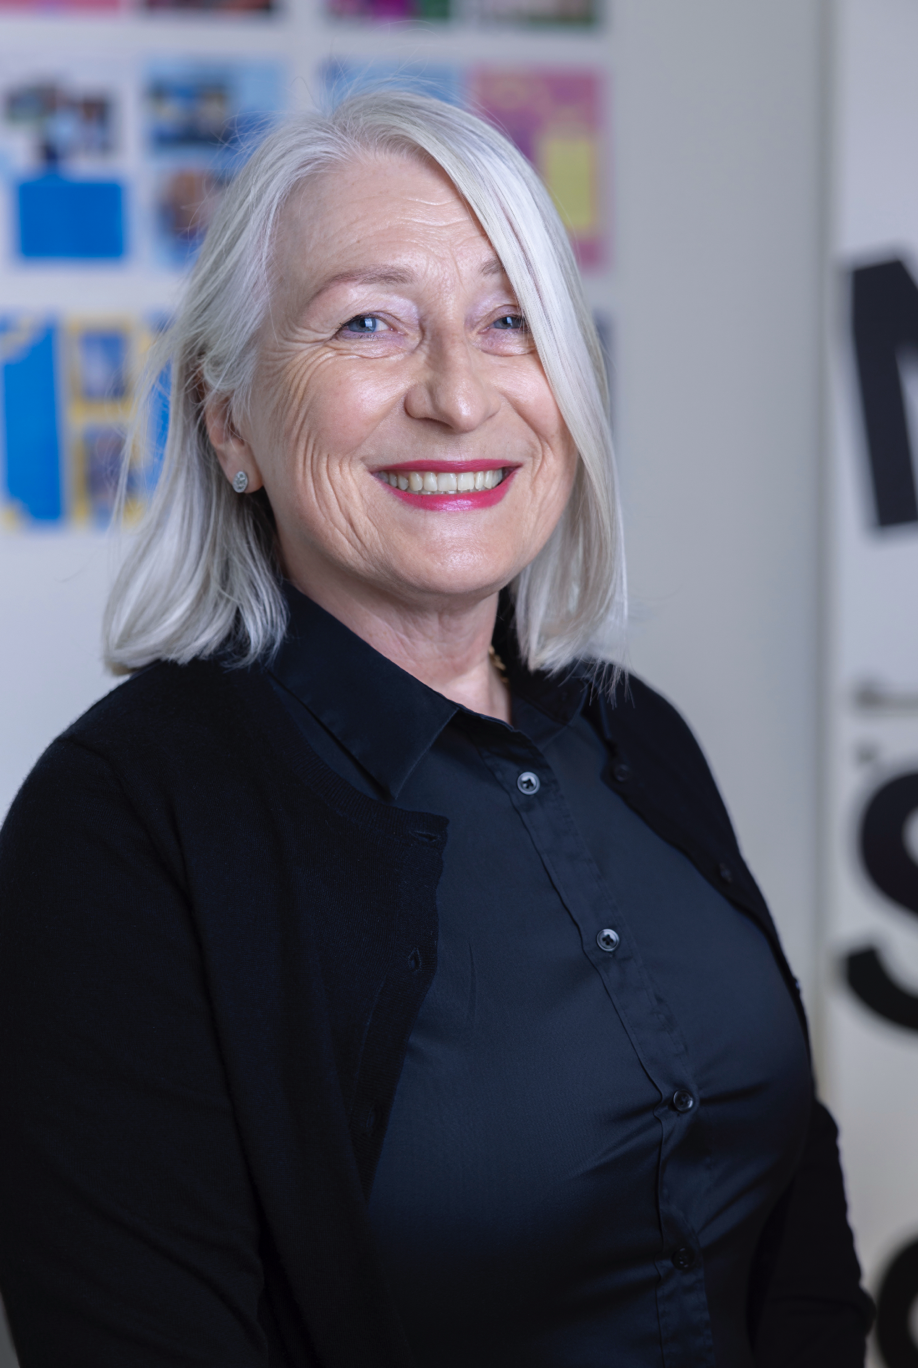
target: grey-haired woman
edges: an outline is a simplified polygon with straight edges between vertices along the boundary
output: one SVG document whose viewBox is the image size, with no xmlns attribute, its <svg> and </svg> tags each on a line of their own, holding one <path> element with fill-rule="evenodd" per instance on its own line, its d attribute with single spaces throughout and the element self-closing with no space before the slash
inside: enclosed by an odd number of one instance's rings
<svg viewBox="0 0 918 1368">
<path fill-rule="evenodd" d="M 172 373 L 171 426 L 161 478 L 110 600 L 106 656 L 129 679 L 54 742 L 24 785 L 1 836 L 0 1279 L 22 1368 L 158 1366 L 392 1368 L 743 1368 L 862 1364 L 870 1314 L 848 1228 L 833 1123 L 814 1097 L 802 1005 L 771 921 L 697 745 L 669 704 L 618 669 L 625 582 L 601 354 L 560 219 L 527 162 L 486 123 L 431 99 L 394 92 L 354 97 L 330 116 L 302 116 L 271 134 L 226 194 L 165 347 Z"/>
</svg>

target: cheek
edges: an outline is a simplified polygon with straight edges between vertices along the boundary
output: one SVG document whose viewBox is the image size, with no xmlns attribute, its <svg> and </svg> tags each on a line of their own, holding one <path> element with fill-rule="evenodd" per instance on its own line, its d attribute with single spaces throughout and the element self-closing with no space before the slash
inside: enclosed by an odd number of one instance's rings
<svg viewBox="0 0 918 1368">
<path fill-rule="evenodd" d="M 566 501 L 574 482 L 578 461 L 576 448 L 552 396 L 529 413 L 531 426 L 541 439 L 543 456 L 538 473 L 545 481 L 546 493 L 554 492 L 557 498 Z"/>
<path fill-rule="evenodd" d="M 398 399 L 391 380 L 375 368 L 366 370 L 352 359 L 326 356 L 309 363 L 294 363 L 283 372 L 273 390 L 278 421 L 276 433 L 286 461 L 298 465 L 342 459 L 358 451 L 377 429 Z"/>
<path fill-rule="evenodd" d="M 543 458 L 535 475 L 531 505 L 532 530 L 538 541 L 547 540 L 567 506 L 575 481 L 579 460 L 574 444 L 558 415 L 552 428 L 543 432 Z"/>
<path fill-rule="evenodd" d="M 527 358 L 527 367 L 514 378 L 516 383 L 506 384 L 505 396 L 539 441 L 543 450 L 544 458 L 558 470 L 569 462 L 573 447 L 557 403 L 539 363 L 533 358 Z"/>
<path fill-rule="evenodd" d="M 540 402 L 534 406 L 532 421 L 533 425 L 550 447 L 558 463 L 563 464 L 569 461 L 573 446 L 565 424 L 553 396 L 549 394 L 541 398 Z"/>
</svg>

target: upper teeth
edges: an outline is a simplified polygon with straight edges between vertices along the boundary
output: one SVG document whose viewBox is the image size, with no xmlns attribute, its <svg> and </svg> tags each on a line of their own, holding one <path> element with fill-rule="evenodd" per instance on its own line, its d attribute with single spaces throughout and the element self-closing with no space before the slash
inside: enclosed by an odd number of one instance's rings
<svg viewBox="0 0 918 1368">
<path fill-rule="evenodd" d="M 383 479 L 393 487 L 422 494 L 449 493 L 488 490 L 498 485 L 504 477 L 504 470 L 499 468 L 474 472 L 450 473 L 419 470 L 407 472 L 381 472 Z"/>
</svg>

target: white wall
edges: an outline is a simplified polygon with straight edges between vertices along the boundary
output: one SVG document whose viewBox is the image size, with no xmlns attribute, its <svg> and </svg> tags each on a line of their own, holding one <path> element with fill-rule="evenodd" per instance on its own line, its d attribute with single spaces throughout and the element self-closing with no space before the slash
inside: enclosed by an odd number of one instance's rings
<svg viewBox="0 0 918 1368">
<path fill-rule="evenodd" d="M 116 682 L 101 669 L 99 633 L 109 560 L 105 538 L 87 533 L 47 531 L 41 534 L 11 534 L 0 537 L 0 819 L 5 812 L 23 778 L 51 739 Z"/>
<path fill-rule="evenodd" d="M 812 1009 L 816 954 L 818 719 L 817 715 L 821 282 L 823 255 L 823 66 L 825 45 L 819 0 L 692 0 L 620 0 L 616 8 L 619 442 L 627 504 L 628 555 L 636 615 L 631 664 L 677 703 L 698 733 L 722 787 L 749 861 L 772 907 Z"/>
</svg>

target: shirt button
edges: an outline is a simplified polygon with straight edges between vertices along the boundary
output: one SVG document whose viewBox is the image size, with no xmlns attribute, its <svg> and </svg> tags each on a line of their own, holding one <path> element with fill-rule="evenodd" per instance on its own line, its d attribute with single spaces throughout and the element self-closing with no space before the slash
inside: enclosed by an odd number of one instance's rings
<svg viewBox="0 0 918 1368">
<path fill-rule="evenodd" d="M 725 862 L 721 862 L 718 867 L 718 873 L 722 881 L 726 883 L 732 883 L 734 878 L 733 870 L 730 865 Z"/>
<path fill-rule="evenodd" d="M 520 792 L 528 796 L 533 795 L 539 791 L 540 787 L 540 779 L 536 773 L 529 771 L 524 771 L 518 777 L 517 782 L 517 786 Z"/>
<path fill-rule="evenodd" d="M 672 1105 L 677 1112 L 682 1113 L 687 1113 L 695 1106 L 695 1100 L 692 1094 L 688 1091 L 684 1089 L 677 1089 L 674 1093 L 672 1099 Z"/>
<path fill-rule="evenodd" d="M 680 1271 L 688 1271 L 695 1265 L 695 1252 L 689 1247 L 685 1246 L 676 1249 L 671 1256 L 674 1267 Z"/>
<path fill-rule="evenodd" d="M 613 928 L 604 928 L 598 932 L 596 939 L 597 944 L 602 951 L 609 953 L 613 953 L 618 947 L 620 943 L 620 936 Z"/>
<path fill-rule="evenodd" d="M 631 768 L 625 761 L 618 761 L 613 765 L 612 772 L 613 776 L 617 782 L 622 783 L 626 782 L 631 776 Z"/>
</svg>

